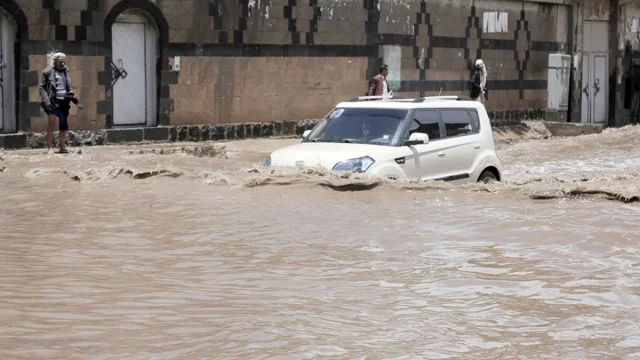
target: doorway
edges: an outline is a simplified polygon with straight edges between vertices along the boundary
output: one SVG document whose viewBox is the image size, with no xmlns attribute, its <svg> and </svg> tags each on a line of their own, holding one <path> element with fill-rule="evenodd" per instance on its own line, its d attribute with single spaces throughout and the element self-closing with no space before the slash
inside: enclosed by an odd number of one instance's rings
<svg viewBox="0 0 640 360">
<path fill-rule="evenodd" d="M 16 29 L 9 17 L 4 12 L 0 10 L 0 133 L 12 133 L 16 131 L 17 122 L 15 112 L 15 98 L 16 94 L 15 81 L 14 47 L 16 36 Z"/>
<path fill-rule="evenodd" d="M 112 60 L 111 64 L 113 99 L 113 126 L 155 126 L 157 122 L 157 74 L 158 32 L 155 25 L 144 12 L 135 10 L 129 10 L 119 15 L 112 27 Z"/>
<path fill-rule="evenodd" d="M 584 27 L 582 65 L 582 85 L 581 118 L 583 123 L 592 123 L 601 124 L 607 122 L 608 106 L 608 96 L 609 92 L 608 83 L 608 22 L 584 21 Z"/>
</svg>

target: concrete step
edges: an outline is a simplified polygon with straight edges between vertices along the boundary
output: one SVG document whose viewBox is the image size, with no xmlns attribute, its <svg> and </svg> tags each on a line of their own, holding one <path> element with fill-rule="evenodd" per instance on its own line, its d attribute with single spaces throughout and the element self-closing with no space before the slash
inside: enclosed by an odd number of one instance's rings
<svg viewBox="0 0 640 360">
<path fill-rule="evenodd" d="M 602 132 L 605 127 L 603 124 L 594 124 L 572 123 L 562 122 L 544 121 L 545 125 L 551 134 L 555 137 L 580 136 L 581 135 L 597 134 Z"/>
<path fill-rule="evenodd" d="M 193 141 L 213 141 L 236 140 L 248 138 L 259 138 L 277 136 L 300 136 L 304 131 L 313 127 L 318 120 L 315 119 L 270 123 L 189 126 L 169 126 L 142 128 L 113 129 L 88 131 L 70 131 L 69 136 L 69 146 L 86 146 L 131 143 Z M 0 134 L 0 149 L 43 148 L 45 144 L 45 133 L 16 133 L 14 134 Z M 601 125 L 543 121 L 552 136 L 558 137 L 565 136 L 575 136 L 599 133 L 605 128 Z M 57 130 L 53 136 L 57 138 Z"/>
<path fill-rule="evenodd" d="M 249 138 L 258 138 L 290 136 L 301 136 L 305 130 L 311 130 L 319 120 L 315 119 L 304 119 L 306 120 L 259 123 L 239 124 L 209 125 L 177 126 L 167 126 L 136 128 L 70 131 L 68 135 L 69 146 L 78 146 L 106 145 L 132 143 L 165 142 L 239 140 Z M 21 132 L 12 134 L 0 134 L 0 149 L 45 148 L 46 133 L 25 133 Z M 56 146 L 59 132 L 54 131 L 54 146 Z"/>
</svg>

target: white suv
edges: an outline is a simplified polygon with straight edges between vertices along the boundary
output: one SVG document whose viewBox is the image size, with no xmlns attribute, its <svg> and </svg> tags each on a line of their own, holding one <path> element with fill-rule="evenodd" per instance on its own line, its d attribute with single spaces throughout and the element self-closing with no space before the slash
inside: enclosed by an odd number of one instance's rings
<svg viewBox="0 0 640 360">
<path fill-rule="evenodd" d="M 463 96 L 440 96 L 411 99 L 374 96 L 363 96 L 340 103 L 321 121 L 311 130 L 305 131 L 302 143 L 274 151 L 265 162 L 265 166 L 288 166 L 321 167 L 333 170 L 363 173 L 385 178 L 404 180 L 442 180 L 454 183 L 500 181 L 502 177 L 501 165 L 496 155 L 492 127 L 485 108 L 482 104 Z"/>
</svg>

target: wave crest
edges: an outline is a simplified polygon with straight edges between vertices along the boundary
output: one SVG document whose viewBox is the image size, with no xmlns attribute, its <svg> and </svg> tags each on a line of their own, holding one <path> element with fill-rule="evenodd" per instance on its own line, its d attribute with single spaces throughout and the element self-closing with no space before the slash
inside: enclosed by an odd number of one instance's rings
<svg viewBox="0 0 640 360">
<path fill-rule="evenodd" d="M 71 180 L 79 182 L 96 182 L 114 179 L 124 175 L 136 180 L 145 179 L 158 176 L 162 176 L 176 178 L 185 174 L 180 171 L 169 169 L 137 170 L 128 168 L 112 166 L 102 168 L 71 171 L 57 168 L 47 169 L 36 168 L 28 171 L 25 176 L 33 179 L 55 174 L 60 174 L 68 176 Z"/>
</svg>

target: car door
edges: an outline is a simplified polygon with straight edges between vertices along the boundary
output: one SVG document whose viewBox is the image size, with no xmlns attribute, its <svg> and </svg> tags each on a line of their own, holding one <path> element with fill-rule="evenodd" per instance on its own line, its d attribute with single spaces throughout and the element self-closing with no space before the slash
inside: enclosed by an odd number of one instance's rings
<svg viewBox="0 0 640 360">
<path fill-rule="evenodd" d="M 408 140 L 410 135 L 415 132 L 426 133 L 429 137 L 429 142 L 426 144 L 421 144 L 409 146 L 410 154 L 403 159 L 404 163 L 403 167 L 408 178 L 426 180 L 445 176 L 447 170 L 447 166 L 440 151 L 440 145 L 443 134 L 443 129 L 439 115 L 438 110 L 415 110 L 405 140 Z"/>
<path fill-rule="evenodd" d="M 447 167 L 445 174 L 441 179 L 449 181 L 467 180 L 472 172 L 475 161 L 481 149 L 481 138 L 479 134 L 478 123 L 469 112 L 475 109 L 440 109 L 440 115 L 444 130 L 444 138 L 442 141 L 442 150 Z"/>
</svg>

